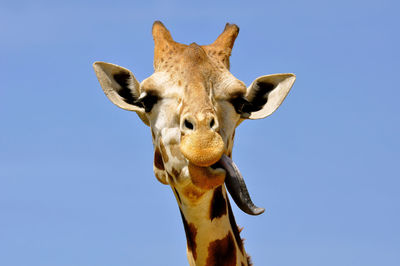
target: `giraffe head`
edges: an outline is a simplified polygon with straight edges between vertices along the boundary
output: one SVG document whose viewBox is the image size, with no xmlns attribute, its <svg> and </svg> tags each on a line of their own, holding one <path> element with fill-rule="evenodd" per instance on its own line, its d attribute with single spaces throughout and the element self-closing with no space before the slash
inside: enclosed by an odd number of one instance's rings
<svg viewBox="0 0 400 266">
<path fill-rule="evenodd" d="M 178 43 L 173 40 L 170 33 L 161 22 L 156 21 L 153 26 L 152 32 L 155 44 L 154 55 L 154 73 L 140 84 L 129 70 L 113 64 L 101 62 L 94 63 L 94 68 L 99 81 L 107 97 L 120 108 L 136 112 L 143 122 L 151 128 L 154 150 L 154 172 L 159 182 L 184 189 L 187 193 L 186 197 L 194 201 L 206 192 L 220 186 L 225 182 L 233 198 L 240 208 L 250 214 L 260 214 L 264 209 L 255 207 L 251 201 L 241 175 L 230 158 L 232 150 L 235 128 L 243 121 L 249 119 L 259 119 L 270 115 L 279 107 L 295 81 L 294 74 L 276 74 L 259 77 L 248 87 L 241 81 L 232 75 L 229 70 L 229 59 L 239 28 L 233 24 L 227 24 L 223 32 L 212 44 L 199 46 L 195 43 L 188 45 Z"/>
</svg>

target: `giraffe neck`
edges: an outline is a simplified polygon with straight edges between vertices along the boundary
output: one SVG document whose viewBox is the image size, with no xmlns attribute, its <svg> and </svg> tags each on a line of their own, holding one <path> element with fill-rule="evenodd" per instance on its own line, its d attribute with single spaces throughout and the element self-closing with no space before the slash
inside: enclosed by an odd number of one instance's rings
<svg viewBox="0 0 400 266">
<path fill-rule="evenodd" d="M 173 190 L 179 206 L 183 222 L 187 240 L 187 254 L 190 265 L 219 266 L 245 266 L 249 265 L 248 259 L 235 221 L 224 184 L 212 189 L 201 193 L 193 187 L 178 188 L 173 186 Z"/>
</svg>

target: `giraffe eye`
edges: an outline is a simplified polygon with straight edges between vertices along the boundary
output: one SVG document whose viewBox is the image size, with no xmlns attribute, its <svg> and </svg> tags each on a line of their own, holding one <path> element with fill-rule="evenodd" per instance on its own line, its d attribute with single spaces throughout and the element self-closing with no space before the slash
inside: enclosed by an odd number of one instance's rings
<svg viewBox="0 0 400 266">
<path fill-rule="evenodd" d="M 147 113 L 151 111 L 153 107 L 157 102 L 159 99 L 159 97 L 153 93 L 143 93 L 138 99 L 135 103 L 135 104 L 140 106 L 144 108 Z"/>
</svg>

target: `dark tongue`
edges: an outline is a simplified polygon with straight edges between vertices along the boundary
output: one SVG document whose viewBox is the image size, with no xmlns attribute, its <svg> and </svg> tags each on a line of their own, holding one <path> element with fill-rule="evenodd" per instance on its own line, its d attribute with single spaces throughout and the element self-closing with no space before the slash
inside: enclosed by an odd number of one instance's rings
<svg viewBox="0 0 400 266">
<path fill-rule="evenodd" d="M 226 176 L 225 181 L 226 186 L 232 198 L 239 208 L 246 213 L 252 215 L 258 215 L 264 212 L 265 210 L 264 208 L 260 208 L 254 205 L 251 199 L 247 189 L 246 185 L 242 176 L 239 170 L 233 161 L 227 156 L 223 155 L 219 162 L 219 163 L 227 172 Z"/>
</svg>

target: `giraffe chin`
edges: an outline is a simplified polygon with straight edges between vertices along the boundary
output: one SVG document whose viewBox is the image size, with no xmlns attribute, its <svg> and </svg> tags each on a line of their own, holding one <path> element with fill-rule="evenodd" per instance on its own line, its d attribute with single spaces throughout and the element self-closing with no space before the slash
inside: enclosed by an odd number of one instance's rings
<svg viewBox="0 0 400 266">
<path fill-rule="evenodd" d="M 225 180 L 226 172 L 223 168 L 218 168 L 214 169 L 213 167 L 202 167 L 189 162 L 188 167 L 188 168 L 192 183 L 197 187 L 198 187 L 204 190 L 208 190 L 213 189 L 223 184 Z"/>
<path fill-rule="evenodd" d="M 213 189 L 223 184 L 224 182 L 232 198 L 238 207 L 244 212 L 250 215 L 261 215 L 266 210 L 263 208 L 257 207 L 252 201 L 243 177 L 238 168 L 231 158 L 224 154 L 218 162 L 208 167 L 203 167 L 189 162 L 188 168 L 192 183 L 197 187 L 206 190 Z"/>
</svg>

